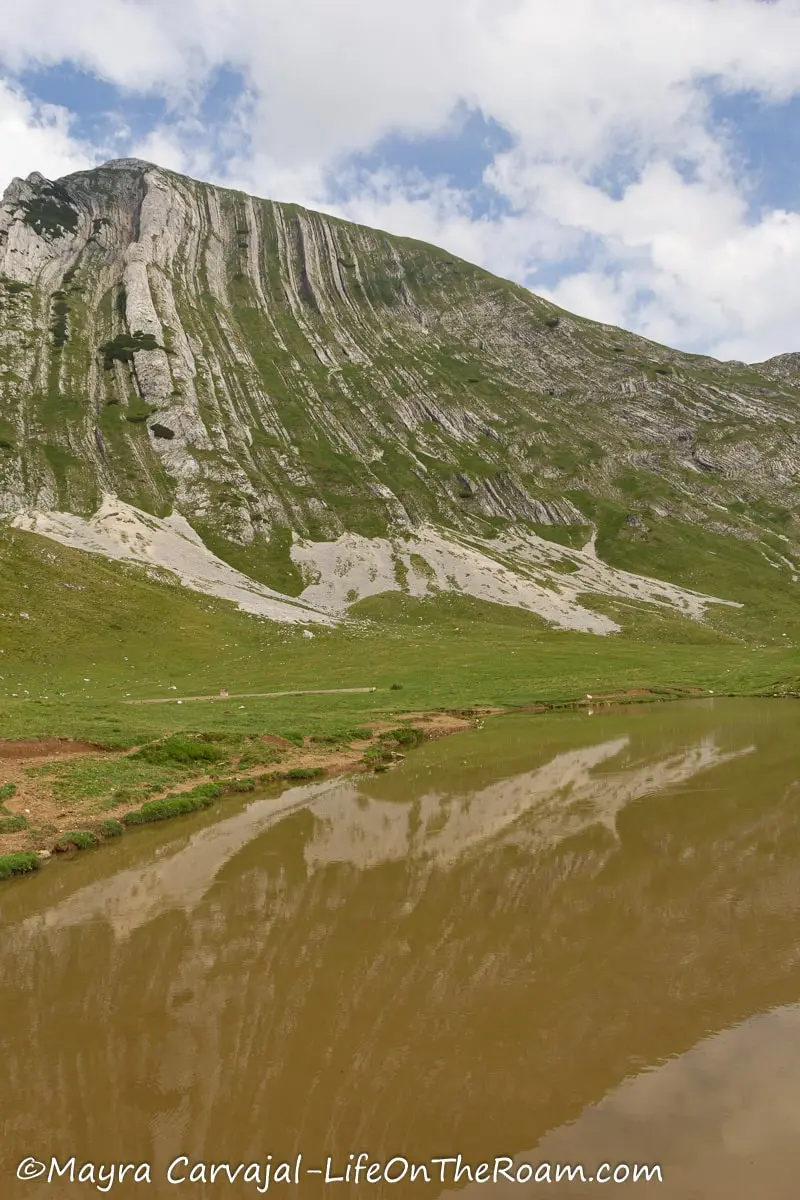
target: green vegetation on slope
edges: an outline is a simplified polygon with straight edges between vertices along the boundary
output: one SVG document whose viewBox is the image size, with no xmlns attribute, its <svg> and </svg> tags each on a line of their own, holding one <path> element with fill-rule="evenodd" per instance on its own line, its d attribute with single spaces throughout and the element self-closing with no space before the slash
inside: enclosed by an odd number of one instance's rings
<svg viewBox="0 0 800 1200">
<path fill-rule="evenodd" d="M 607 637 L 556 631 L 527 613 L 448 593 L 422 602 L 397 592 L 364 600 L 355 607 L 356 623 L 331 629 L 315 628 L 313 639 L 303 638 L 302 631 L 245 615 L 232 606 L 150 578 L 136 568 L 121 566 L 17 531 L 3 533 L 0 581 L 0 720 L 5 737 L 69 736 L 129 747 L 170 732 L 320 734 L 356 727 L 375 716 L 469 705 L 505 706 L 571 702 L 590 692 L 675 686 L 734 693 L 797 689 L 800 653 L 776 632 L 760 650 L 727 632 L 634 604 L 628 633 Z M 375 686 L 375 694 L 236 699 L 238 693 Z M 232 693 L 229 701 L 130 705 L 126 700 L 216 695 L 223 686 Z"/>
<path fill-rule="evenodd" d="M 73 207 L 70 193 L 57 182 L 48 181 L 40 186 L 38 193 L 22 204 L 26 223 L 43 237 L 51 239 L 60 237 L 76 229 L 78 222 L 78 215 Z"/>
<path fill-rule="evenodd" d="M 157 349 L 158 345 L 155 338 L 152 334 L 146 334 L 141 331 L 136 331 L 132 334 L 120 333 L 98 348 L 103 357 L 103 365 L 105 370 L 111 370 L 115 362 L 128 363 L 133 361 L 135 353 L 142 351 L 149 351 Z"/>
<path fill-rule="evenodd" d="M 710 606 L 706 625 L 719 632 L 755 644 L 778 644 L 782 639 L 792 645 L 800 645 L 800 580 L 783 558 L 787 550 L 775 533 L 763 529 L 758 537 L 718 536 L 702 525 L 661 519 L 649 522 L 645 532 L 625 526 L 624 510 L 606 505 L 599 512 L 598 554 L 611 565 L 643 575 L 648 575 L 739 603 L 741 608 Z"/>
<path fill-rule="evenodd" d="M 90 512 L 102 487 L 148 511 L 167 512 L 175 499 L 217 554 L 271 586 L 295 593 L 302 583 L 286 554 L 287 530 L 312 539 L 335 537 L 345 531 L 384 536 L 403 514 L 480 535 L 522 524 L 575 545 L 598 509 L 650 525 L 654 520 L 754 538 L 786 537 L 787 571 L 798 549 L 798 377 L 686 354 L 570 314 L 436 247 L 340 221 L 290 204 L 272 204 L 160 170 L 157 181 L 184 215 L 174 229 L 143 234 L 141 253 L 155 255 L 153 278 L 168 276 L 170 300 L 154 282 L 151 298 L 164 338 L 136 329 L 143 318 L 121 284 L 128 241 L 139 226 L 151 168 L 128 162 L 36 185 L 23 218 L 54 242 L 47 274 L 0 282 L 0 496 L 35 498 L 55 491 L 59 508 Z M 647 556 L 649 571 L 671 577 L 676 564 L 670 548 L 656 539 Z M 167 357 L 157 383 L 148 380 L 148 353 L 163 347 Z M 213 232 L 206 217 L 210 204 L 220 216 Z M 181 453 L 164 459 L 165 440 Z M 567 518 L 581 524 L 564 533 Z"/>
</svg>

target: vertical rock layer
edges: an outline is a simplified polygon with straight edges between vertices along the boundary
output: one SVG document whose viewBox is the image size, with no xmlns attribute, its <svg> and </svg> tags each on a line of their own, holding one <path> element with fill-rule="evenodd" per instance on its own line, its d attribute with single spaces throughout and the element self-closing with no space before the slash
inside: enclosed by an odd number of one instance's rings
<svg viewBox="0 0 800 1200">
<path fill-rule="evenodd" d="M 183 514 L 218 553 L 267 583 L 278 559 L 286 564 L 292 537 L 328 542 L 346 533 L 385 538 L 431 524 L 481 539 L 532 527 L 592 524 L 608 505 L 635 530 L 666 517 L 750 538 L 754 514 L 788 529 L 783 540 L 796 547 L 800 440 L 797 433 L 800 373 L 791 354 L 755 368 L 679 354 L 614 329 L 569 316 L 526 291 L 429 246 L 187 179 L 138 160 L 122 160 L 51 183 L 39 175 L 11 182 L 0 207 L 0 514 L 31 508 L 91 514 L 107 493 L 156 515 Z"/>
</svg>

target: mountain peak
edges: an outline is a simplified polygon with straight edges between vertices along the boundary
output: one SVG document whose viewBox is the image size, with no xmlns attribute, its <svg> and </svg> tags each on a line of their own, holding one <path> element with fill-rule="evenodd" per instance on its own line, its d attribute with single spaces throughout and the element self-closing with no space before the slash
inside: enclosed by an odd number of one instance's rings
<svg viewBox="0 0 800 1200">
<path fill-rule="evenodd" d="M 462 570 L 464 556 L 495 557 L 499 572 L 520 573 L 563 592 L 533 536 L 585 549 L 594 526 L 600 547 L 617 538 L 633 554 L 667 521 L 741 539 L 756 537 L 753 513 L 786 524 L 798 483 L 797 391 L 790 372 L 698 358 L 577 317 L 436 247 L 185 178 L 130 157 L 51 182 L 36 173 L 11 185 L 0 208 L 0 512 L 61 512 L 88 519 L 108 494 L 152 517 L 183 516 L 216 555 L 271 589 L 299 596 L 335 571 L 348 579 L 348 603 L 388 583 L 419 595 L 433 587 L 478 588 L 482 570 Z M 394 544 L 424 528 L 437 530 L 458 549 L 412 572 Z M 515 604 L 524 592 L 510 576 L 492 594 Z M 342 565 L 350 547 L 357 570 Z"/>
<path fill-rule="evenodd" d="M 128 171 L 165 171 L 165 169 L 152 162 L 134 157 L 125 157 L 123 158 L 111 159 L 83 171 L 79 174 L 89 174 L 92 170 L 101 171 L 111 170 Z"/>
</svg>

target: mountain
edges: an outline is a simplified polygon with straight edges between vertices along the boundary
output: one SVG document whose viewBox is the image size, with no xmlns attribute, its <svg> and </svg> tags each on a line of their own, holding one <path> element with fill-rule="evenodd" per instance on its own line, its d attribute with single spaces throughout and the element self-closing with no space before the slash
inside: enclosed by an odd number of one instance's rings
<svg viewBox="0 0 800 1200">
<path fill-rule="evenodd" d="M 52 182 L 37 174 L 11 182 L 0 206 L 0 513 L 6 524 L 100 554 L 174 572 L 189 588 L 235 600 L 243 609 L 280 620 L 329 623 L 351 610 L 363 615 L 365 598 L 392 591 L 420 597 L 455 590 L 484 601 L 531 610 L 557 626 L 607 634 L 649 610 L 703 619 L 729 638 L 799 637 L 800 355 L 789 354 L 752 366 L 677 352 L 618 329 L 581 319 L 438 248 L 199 182 L 129 158 Z"/>
</svg>

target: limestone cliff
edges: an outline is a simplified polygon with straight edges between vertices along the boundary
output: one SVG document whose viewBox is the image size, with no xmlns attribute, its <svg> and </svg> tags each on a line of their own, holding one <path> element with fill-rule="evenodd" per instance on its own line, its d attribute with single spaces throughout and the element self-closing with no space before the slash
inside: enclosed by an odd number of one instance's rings
<svg viewBox="0 0 800 1200">
<path fill-rule="evenodd" d="M 796 572 L 800 380 L 791 354 L 755 368 L 681 354 L 616 329 L 573 317 L 528 292 L 430 246 L 194 181 L 137 160 L 121 160 L 50 183 L 38 174 L 10 183 L 0 207 L 0 514 L 61 511 L 90 517 L 109 495 L 159 518 L 185 517 L 214 552 L 263 583 L 297 595 L 315 579 L 313 545 L 344 538 L 393 540 L 430 526 L 489 545 L 502 537 L 535 537 L 557 527 L 576 527 L 575 548 L 608 519 L 635 538 L 661 520 L 691 522 L 727 537 L 769 539 L 781 571 Z"/>
</svg>

